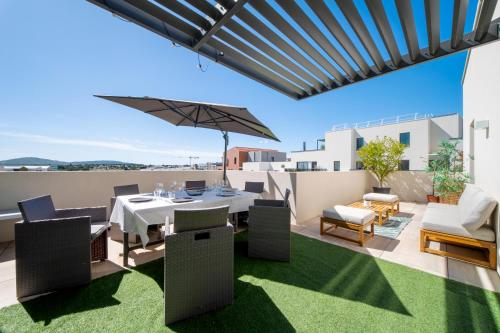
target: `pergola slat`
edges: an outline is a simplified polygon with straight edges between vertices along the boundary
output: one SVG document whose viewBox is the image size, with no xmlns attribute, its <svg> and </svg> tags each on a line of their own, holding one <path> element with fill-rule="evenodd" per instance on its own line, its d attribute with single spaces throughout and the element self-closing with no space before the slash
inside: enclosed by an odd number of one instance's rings
<svg viewBox="0 0 500 333">
<path fill-rule="evenodd" d="M 250 3 L 257 11 L 281 31 L 285 35 L 296 44 L 307 54 L 330 74 L 342 85 L 347 79 L 320 53 L 292 26 L 285 20 L 264 0 L 255 0 Z"/>
<path fill-rule="evenodd" d="M 362 18 L 354 4 L 351 0 L 335 0 L 338 6 L 358 37 L 380 72 L 384 71 L 386 65 L 368 30 L 364 23 Z"/>
<path fill-rule="evenodd" d="M 465 25 L 466 13 L 468 4 L 468 0 L 455 0 L 454 4 L 452 29 L 451 46 L 455 50 L 463 40 L 464 29 Z"/>
<path fill-rule="evenodd" d="M 197 29 L 157 6 L 146 0 L 90 0 L 91 2 L 147 29 L 185 47 L 192 49 L 192 44 L 193 36 L 199 32 Z M 300 98 L 306 96 L 306 93 L 300 93 L 287 87 L 287 84 L 282 84 L 284 80 L 251 60 L 219 42 L 213 39 L 198 50 L 199 53 L 236 71 L 249 77 L 254 79 L 271 88 L 281 92 L 293 98 Z M 218 54 L 222 51 L 223 55 Z"/>
<path fill-rule="evenodd" d="M 235 21 L 231 21 L 226 23 L 226 27 L 241 38 L 245 39 L 249 43 L 256 48 L 260 50 L 276 61 L 281 64 L 286 68 L 295 73 L 314 86 L 314 87 L 318 92 L 326 88 L 318 80 L 286 57 L 281 54 L 267 44 L 255 35 Z"/>
<path fill-rule="evenodd" d="M 209 40 L 212 36 L 230 20 L 232 16 L 234 16 L 237 12 L 241 10 L 248 0 L 239 0 L 233 4 L 232 7 L 226 8 L 227 12 L 213 25 L 211 29 L 204 34 L 203 37 L 196 42 L 193 48 L 196 50 Z"/>
<path fill-rule="evenodd" d="M 437 52 L 439 48 L 440 44 L 440 2 L 433 0 L 425 0 L 426 25 L 427 29 L 429 54 L 434 56 Z"/>
<path fill-rule="evenodd" d="M 499 20 L 491 21 L 499 0 L 480 0 L 473 32 L 464 32 L 468 0 L 456 0 L 453 9 L 452 37 L 444 42 L 440 40 L 440 9 L 438 0 L 424 0 L 428 47 L 420 49 L 416 33 L 416 24 L 410 0 L 394 0 L 409 54 L 401 54 L 385 10 L 383 0 L 364 0 L 367 7 L 391 59 L 383 59 L 364 20 L 369 18 L 361 16 L 353 0 L 336 0 L 337 5 L 367 52 L 374 64 L 369 64 L 361 54 L 334 13 L 323 0 L 304 0 L 307 5 L 285 0 L 268 1 L 260 0 L 248 1 L 247 6 L 252 6 L 251 10 L 246 9 L 246 1 L 224 0 L 86 0 L 108 11 L 259 82 L 294 99 L 303 99 L 326 91 L 348 86 L 354 83 L 381 76 L 404 68 L 500 40 Z M 334 37 L 346 52 L 342 52 L 333 41 Z"/>
<path fill-rule="evenodd" d="M 368 65 L 344 30 L 339 23 L 332 13 L 322 0 L 306 0 L 306 2 L 322 22 L 332 35 L 333 35 L 346 51 L 360 69 L 365 76 L 369 75 L 371 71 Z"/>
<path fill-rule="evenodd" d="M 358 75 L 355 69 L 350 65 L 340 53 L 328 40 L 315 24 L 311 21 L 298 5 L 294 1 L 284 0 L 277 0 L 277 3 L 286 11 L 289 16 L 293 18 L 306 33 L 329 55 L 331 59 L 339 65 L 349 77 L 355 79 Z"/>
<path fill-rule="evenodd" d="M 268 59 L 246 45 L 234 37 L 220 29 L 215 35 L 228 44 L 231 45 L 239 51 L 254 59 L 301 87 L 309 93 L 311 93 L 311 88 L 309 84 Z M 177 1 L 167 0 L 159 0 L 157 1 L 177 14 L 189 20 L 200 27 L 210 26 L 210 22 L 208 20 Z"/>
<path fill-rule="evenodd" d="M 419 49 L 418 39 L 416 33 L 416 29 L 414 17 L 411 2 L 410 0 L 396 0 L 396 6 L 405 38 L 406 43 L 411 61 L 415 62 L 420 54 Z"/>
<path fill-rule="evenodd" d="M 284 77 L 293 82 L 304 90 L 311 94 L 311 87 L 307 83 L 293 75 L 289 72 L 285 70 L 280 66 L 275 63 L 264 56 L 257 51 L 248 46 L 230 34 L 223 30 L 219 30 L 215 36 L 221 39 L 226 43 L 231 45 L 252 58 L 256 60 L 270 69 Z"/>
<path fill-rule="evenodd" d="M 380 34 L 394 66 L 398 66 L 401 61 L 401 55 L 398 47 L 391 27 L 382 3 L 380 0 L 365 0 L 364 2 L 369 10 L 371 15 Z"/>
<path fill-rule="evenodd" d="M 232 19 L 226 23 L 225 27 L 240 37 L 244 39 L 253 46 L 266 54 L 282 65 L 295 73 L 314 86 L 317 92 L 321 92 L 327 88 L 316 78 L 287 58 L 270 46 L 268 44 L 253 33 Z M 196 0 L 186 0 L 187 2 L 212 19 L 216 20 L 220 18 L 222 14 L 213 6 L 204 1 Z M 299 64 L 301 62 L 296 59 Z M 226 4 L 222 1 L 221 1 L 224 5 Z"/>
<path fill-rule="evenodd" d="M 497 0 L 481 0 L 479 6 L 479 14 L 476 23 L 475 29 L 474 40 L 478 42 L 484 38 L 488 31 L 495 9 L 497 5 Z"/>
<path fill-rule="evenodd" d="M 272 43 L 281 49 L 284 53 L 288 55 L 313 74 L 323 81 L 326 86 L 331 87 L 336 85 L 329 77 L 311 62 L 291 46 L 276 33 L 253 15 L 244 9 L 237 14 L 240 19 Z"/>
</svg>

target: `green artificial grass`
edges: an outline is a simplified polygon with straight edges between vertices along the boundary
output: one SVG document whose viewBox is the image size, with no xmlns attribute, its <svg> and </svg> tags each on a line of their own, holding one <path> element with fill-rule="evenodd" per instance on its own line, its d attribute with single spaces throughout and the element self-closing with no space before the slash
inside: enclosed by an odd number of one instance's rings
<svg viewBox="0 0 500 333">
<path fill-rule="evenodd" d="M 292 237 L 292 263 L 282 263 L 246 258 L 246 234 L 235 236 L 235 303 L 219 311 L 201 316 L 165 327 L 163 323 L 163 261 L 159 260 L 138 267 L 129 272 L 120 272 L 96 280 L 86 287 L 55 293 L 0 310 L 0 332 L 7 332 L 195 332 L 374 332 L 498 332 L 500 327 L 500 295 L 385 261 L 295 234 Z"/>
</svg>

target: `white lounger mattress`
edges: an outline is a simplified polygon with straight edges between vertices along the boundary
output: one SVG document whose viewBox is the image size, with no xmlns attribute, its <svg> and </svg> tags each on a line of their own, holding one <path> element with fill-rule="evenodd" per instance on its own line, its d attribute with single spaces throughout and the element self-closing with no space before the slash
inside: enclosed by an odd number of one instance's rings
<svg viewBox="0 0 500 333">
<path fill-rule="evenodd" d="M 464 228 L 460 223 L 459 208 L 455 205 L 429 203 L 422 219 L 422 228 L 428 230 L 440 232 L 454 235 L 467 237 L 480 240 L 492 242 L 495 241 L 495 234 L 492 228 L 488 226 L 483 226 L 476 230 L 471 232 Z"/>
</svg>

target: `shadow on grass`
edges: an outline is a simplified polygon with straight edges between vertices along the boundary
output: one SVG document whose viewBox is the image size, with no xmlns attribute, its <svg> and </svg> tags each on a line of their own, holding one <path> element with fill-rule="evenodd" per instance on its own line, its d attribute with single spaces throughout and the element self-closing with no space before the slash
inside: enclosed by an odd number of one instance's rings
<svg viewBox="0 0 500 333">
<path fill-rule="evenodd" d="M 245 234 L 237 236 L 235 240 L 235 254 L 238 263 L 235 268 L 235 276 L 250 275 L 262 279 L 266 279 L 318 292 L 329 295 L 367 304 L 379 308 L 408 316 L 412 315 L 400 300 L 383 274 L 373 257 L 354 252 L 337 246 L 332 252 L 332 245 L 320 242 L 292 233 L 292 263 L 282 263 L 263 260 L 251 259 L 247 257 L 247 243 Z"/>
<path fill-rule="evenodd" d="M 452 280 L 445 279 L 446 297 L 446 316 L 447 332 L 453 333 L 458 332 L 500 332 L 500 328 L 497 324 L 498 320 L 495 320 L 495 316 L 489 304 L 500 304 L 500 294 L 486 293 L 485 290 L 472 286 L 465 285 Z M 488 298 L 495 298 L 493 299 L 488 302 Z"/>
<path fill-rule="evenodd" d="M 172 324 L 167 326 L 172 330 L 179 333 L 198 332 L 275 332 L 287 333 L 296 331 L 285 316 L 261 287 L 239 280 L 235 280 L 235 300 L 233 304 L 220 310 L 208 313 L 197 317 Z"/>
<path fill-rule="evenodd" d="M 120 305 L 119 301 L 113 297 L 117 290 L 125 274 L 131 273 L 127 271 L 121 271 L 92 281 L 89 285 L 85 286 L 62 290 L 21 303 L 22 306 L 34 322 L 43 322 L 45 326 L 49 325 L 52 320 L 68 315 L 111 306 Z"/>
</svg>

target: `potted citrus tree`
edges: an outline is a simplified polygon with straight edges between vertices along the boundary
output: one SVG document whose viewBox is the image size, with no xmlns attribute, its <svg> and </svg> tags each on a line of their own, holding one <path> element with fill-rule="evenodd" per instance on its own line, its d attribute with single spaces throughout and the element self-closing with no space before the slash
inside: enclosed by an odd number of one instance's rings
<svg viewBox="0 0 500 333">
<path fill-rule="evenodd" d="M 436 194 L 440 197 L 439 201 L 442 203 L 453 204 L 457 204 L 460 196 L 464 189 L 466 183 L 470 181 L 468 174 L 463 169 L 463 163 L 462 152 L 457 148 L 458 142 L 454 141 L 444 141 L 440 143 L 440 148 L 437 154 L 438 158 L 435 163 L 436 167 L 433 178 L 434 185 Z"/>
<path fill-rule="evenodd" d="M 405 145 L 389 137 L 385 136 L 382 139 L 378 138 L 368 143 L 358 150 L 358 154 L 362 161 L 364 168 L 372 173 L 377 178 L 379 186 L 373 187 L 373 191 L 377 193 L 390 193 L 390 187 L 384 187 L 384 181 L 391 173 L 399 169 L 402 157 L 404 153 Z"/>
</svg>

